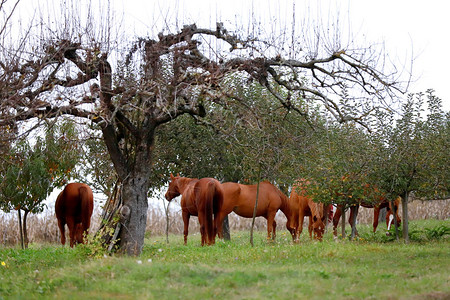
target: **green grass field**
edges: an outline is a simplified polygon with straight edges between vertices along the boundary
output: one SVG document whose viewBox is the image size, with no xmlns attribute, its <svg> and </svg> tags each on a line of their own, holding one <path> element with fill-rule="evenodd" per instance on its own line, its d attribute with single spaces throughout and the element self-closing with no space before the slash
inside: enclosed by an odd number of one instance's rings
<svg viewBox="0 0 450 300">
<path fill-rule="evenodd" d="M 118 256 L 92 255 L 93 246 L 83 246 L 73 249 L 56 245 L 32 245 L 30 249 L 0 248 L 0 299 L 228 299 L 446 299 L 450 299 L 450 242 L 448 234 L 438 238 L 431 236 L 425 228 L 450 227 L 449 221 L 412 222 L 413 241 L 407 245 L 402 242 L 388 241 L 382 229 L 376 235 L 370 234 L 368 226 L 359 226 L 360 237 L 357 241 L 340 240 L 335 242 L 328 232 L 323 242 L 311 242 L 303 232 L 300 244 L 293 245 L 286 230 L 278 230 L 277 242 L 267 242 L 263 232 L 257 232 L 254 247 L 249 244 L 249 233 L 233 232 L 231 242 L 218 241 L 215 246 L 201 247 L 199 234 L 190 234 L 187 246 L 182 245 L 182 236 L 171 236 L 168 245 L 165 237 L 151 237 L 147 239 L 142 255 L 137 258 Z"/>
</svg>

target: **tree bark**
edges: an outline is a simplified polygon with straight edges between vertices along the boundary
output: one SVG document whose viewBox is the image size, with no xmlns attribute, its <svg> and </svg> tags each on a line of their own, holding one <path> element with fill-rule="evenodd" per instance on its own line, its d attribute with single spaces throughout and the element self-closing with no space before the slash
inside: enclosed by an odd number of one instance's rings
<svg viewBox="0 0 450 300">
<path fill-rule="evenodd" d="M 353 212 L 351 222 L 352 231 L 351 232 L 351 240 L 353 240 L 356 235 L 357 232 L 356 227 L 356 222 L 359 209 L 359 205 L 357 205 L 353 208 Z"/>
<path fill-rule="evenodd" d="M 402 198 L 402 213 L 403 221 L 402 219 L 403 229 L 403 237 L 405 241 L 405 243 L 409 244 L 409 234 L 408 215 L 408 202 L 409 192 L 405 192 L 405 194 Z"/>
<path fill-rule="evenodd" d="M 165 202 L 163 198 L 163 204 L 165 212 L 166 218 L 166 227 L 165 231 L 166 237 L 166 243 L 169 244 L 169 221 L 170 223 L 169 214 L 169 207 L 170 203 L 168 200 L 166 205 L 166 200 Z"/>
<path fill-rule="evenodd" d="M 252 248 L 254 245 L 253 236 L 255 220 L 256 216 L 258 202 L 259 194 L 259 186 L 260 182 L 258 180 L 257 188 L 256 199 L 253 214 L 251 228 L 250 237 L 250 241 Z"/>
<path fill-rule="evenodd" d="M 132 256 L 137 256 L 141 254 L 144 242 L 148 207 L 147 194 L 149 177 L 145 175 L 136 174 L 133 176 L 130 175 L 123 183 L 122 197 L 123 201 L 123 205 L 119 212 L 122 228 L 119 237 L 120 241 L 119 242 L 121 252 Z"/>
<path fill-rule="evenodd" d="M 256 195 L 255 204 L 254 208 L 252 221 L 250 235 L 250 241 L 252 248 L 254 245 L 253 236 L 255 220 L 257 211 L 257 209 L 259 194 L 260 181 L 261 173 L 261 164 L 259 165 L 258 174 L 257 191 Z"/>
<path fill-rule="evenodd" d="M 228 215 L 224 218 L 223 225 L 223 236 L 224 240 L 229 241 L 231 240 L 230 229 L 229 224 L 229 220 Z"/>
<path fill-rule="evenodd" d="M 24 240 L 23 235 L 22 224 L 21 211 L 19 210 L 21 210 L 19 207 L 18 212 L 18 216 L 19 226 L 20 236 L 21 246 L 23 250 L 24 248 Z"/>
<path fill-rule="evenodd" d="M 27 229 L 27 217 L 29 213 L 29 211 L 27 210 L 24 211 L 23 224 L 23 237 L 25 249 L 29 248 L 28 247 L 29 242 L 28 238 Z"/>
<path fill-rule="evenodd" d="M 387 209 L 385 208 L 381 208 L 380 211 L 378 221 L 380 223 L 384 223 L 386 219 L 387 211 Z"/>
</svg>

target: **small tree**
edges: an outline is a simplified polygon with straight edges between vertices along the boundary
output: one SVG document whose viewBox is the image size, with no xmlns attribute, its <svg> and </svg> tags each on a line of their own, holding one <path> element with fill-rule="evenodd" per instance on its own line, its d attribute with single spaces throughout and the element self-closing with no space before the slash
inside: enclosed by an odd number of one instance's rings
<svg viewBox="0 0 450 300">
<path fill-rule="evenodd" d="M 18 210 L 20 223 L 20 210 L 24 210 L 23 225 L 20 224 L 22 229 L 20 233 L 21 238 L 23 229 L 23 246 L 28 247 L 27 220 L 28 213 L 41 213 L 45 206 L 43 202 L 55 187 L 59 187 L 65 184 L 75 166 L 78 161 L 78 146 L 75 136 L 73 124 L 69 123 L 64 123 L 60 127 L 54 126 L 48 127 L 44 139 L 37 137 L 35 143 L 32 147 L 27 140 L 22 139 L 11 149 L 9 157 L 10 161 L 8 167 L 2 170 L 2 180 L 0 184 L 0 203 L 2 203 L 2 210 L 7 211 L 13 209 Z"/>
<path fill-rule="evenodd" d="M 339 205 L 342 210 L 342 236 L 345 237 L 345 211 L 352 206 L 358 205 L 362 201 L 369 203 L 375 202 L 374 187 L 369 179 L 371 171 L 372 165 L 371 161 L 374 156 L 376 146 L 370 137 L 365 128 L 359 127 L 354 124 L 345 124 L 343 125 L 335 124 L 329 126 L 326 131 L 321 137 L 321 142 L 315 153 L 312 153 L 308 160 L 310 164 L 305 167 L 305 174 L 311 181 L 308 187 L 315 200 L 327 204 L 333 203 Z M 352 220 L 352 232 L 351 239 L 356 235 L 356 225 L 357 209 L 354 209 L 355 213 Z"/>
<path fill-rule="evenodd" d="M 442 105 L 440 99 L 434 96 L 433 90 L 428 90 L 426 96 L 430 113 L 424 116 L 425 93 L 409 94 L 407 100 L 402 109 L 401 117 L 396 123 L 394 127 L 388 131 L 388 145 L 389 157 L 384 168 L 384 189 L 394 196 L 402 196 L 403 228 L 403 235 L 405 242 L 409 242 L 408 209 L 408 203 L 411 193 L 426 199 L 438 199 L 448 195 L 450 188 L 449 180 L 450 174 L 447 166 L 450 161 L 450 156 L 448 150 L 450 143 L 448 124 L 449 114 L 442 111 Z"/>
</svg>

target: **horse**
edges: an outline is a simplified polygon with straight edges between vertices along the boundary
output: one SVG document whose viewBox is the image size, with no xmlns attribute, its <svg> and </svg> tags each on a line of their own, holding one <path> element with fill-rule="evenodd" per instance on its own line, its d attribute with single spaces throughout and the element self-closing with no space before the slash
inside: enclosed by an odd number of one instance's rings
<svg viewBox="0 0 450 300">
<path fill-rule="evenodd" d="M 93 210 L 93 193 L 90 187 L 83 183 L 71 183 L 66 185 L 62 192 L 59 194 L 55 203 L 55 211 L 58 222 L 58 226 L 61 234 L 61 242 L 64 246 L 66 241 L 65 234 L 65 223 L 68 226 L 70 239 L 70 247 L 73 247 L 77 243 L 83 243 L 83 235 L 87 234 L 90 226 L 90 222 Z"/>
<path fill-rule="evenodd" d="M 227 215 L 233 211 L 239 216 L 252 219 L 253 215 L 258 187 L 257 185 L 247 185 L 231 182 L 227 182 L 222 184 L 224 196 L 222 207 L 218 214 L 217 231 L 219 238 L 223 238 L 222 231 L 223 220 Z M 277 188 L 269 182 L 265 181 L 259 184 L 258 204 L 256 211 L 256 218 L 261 216 L 267 219 L 267 225 L 268 239 L 274 240 L 276 235 L 276 223 L 274 219 L 278 210 L 281 210 L 289 220 L 290 216 L 290 212 L 288 202 L 288 198 Z"/>
<path fill-rule="evenodd" d="M 204 178 L 200 179 L 175 176 L 171 173 L 169 187 L 165 195 L 166 201 L 170 201 L 181 194 L 182 196 L 181 200 L 182 216 L 184 224 L 184 244 L 187 244 L 188 229 L 190 216 L 198 216 L 198 220 L 200 224 L 201 240 L 201 246 L 215 244 L 215 237 L 217 229 L 216 220 L 218 211 L 223 201 L 223 194 L 220 182 L 212 178 Z"/>
<path fill-rule="evenodd" d="M 387 210 L 386 218 L 387 230 L 390 230 L 394 217 L 393 212 L 395 212 L 395 216 L 397 221 L 397 225 L 400 225 L 401 219 L 398 213 L 398 209 L 400 204 L 401 197 L 396 198 L 393 203 L 394 207 L 392 207 L 391 202 L 383 196 L 378 199 L 378 201 L 374 203 L 363 201 L 350 207 L 350 216 L 348 221 L 351 226 L 351 221 L 355 212 L 356 205 L 360 205 L 367 208 L 374 208 L 373 233 L 375 233 L 378 225 L 379 216 L 381 208 L 386 208 Z M 337 235 L 337 228 L 342 212 L 342 207 L 338 204 L 336 210 L 333 217 L 333 233 L 336 238 Z"/>
<path fill-rule="evenodd" d="M 329 206 L 325 207 L 323 203 L 314 202 L 312 198 L 306 193 L 304 185 L 309 183 L 304 181 L 298 181 L 293 187 L 290 195 L 289 202 L 291 213 L 290 222 L 288 228 L 292 236 L 294 243 L 298 243 L 300 234 L 302 233 L 304 219 L 305 215 L 309 217 L 309 222 L 308 229 L 311 239 L 314 231 L 314 238 L 321 241 L 325 230 L 325 223 L 328 216 Z"/>
</svg>

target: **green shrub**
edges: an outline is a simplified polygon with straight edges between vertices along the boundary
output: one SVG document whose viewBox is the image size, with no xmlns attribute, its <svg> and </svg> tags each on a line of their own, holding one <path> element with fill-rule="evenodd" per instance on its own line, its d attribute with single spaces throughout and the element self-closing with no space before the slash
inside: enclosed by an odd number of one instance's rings
<svg viewBox="0 0 450 300">
<path fill-rule="evenodd" d="M 424 231 L 426 236 L 428 240 L 439 240 L 443 238 L 447 238 L 450 233 L 450 227 L 445 225 L 446 224 L 442 224 L 431 228 L 425 228 Z"/>
</svg>

